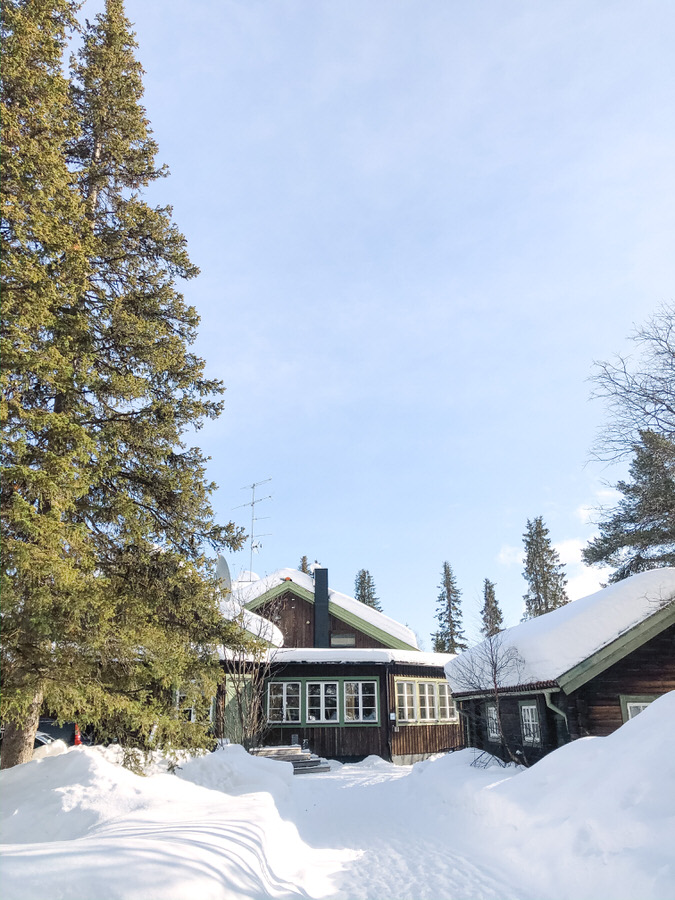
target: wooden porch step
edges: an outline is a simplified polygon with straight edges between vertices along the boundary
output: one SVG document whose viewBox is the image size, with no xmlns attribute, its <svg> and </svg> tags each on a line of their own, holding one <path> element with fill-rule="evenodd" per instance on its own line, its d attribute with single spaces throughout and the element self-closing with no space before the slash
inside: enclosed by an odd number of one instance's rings
<svg viewBox="0 0 675 900">
<path fill-rule="evenodd" d="M 291 746 L 251 748 L 249 752 L 253 755 L 276 760 L 291 762 L 295 774 L 330 771 L 330 766 L 327 760 L 320 757 L 308 750 L 304 750 L 299 746 L 291 745 Z"/>
</svg>

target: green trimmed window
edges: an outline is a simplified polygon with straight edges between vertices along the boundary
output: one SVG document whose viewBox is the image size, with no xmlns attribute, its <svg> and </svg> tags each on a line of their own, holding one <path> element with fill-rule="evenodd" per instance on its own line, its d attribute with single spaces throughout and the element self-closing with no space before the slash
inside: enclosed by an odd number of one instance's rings
<svg viewBox="0 0 675 900">
<path fill-rule="evenodd" d="M 285 722 L 300 723 L 300 682 L 293 682 L 271 682 L 268 687 L 268 721 L 273 722 Z"/>
<path fill-rule="evenodd" d="M 315 726 L 379 725 L 379 678 L 357 680 L 342 677 L 322 680 L 302 677 L 289 681 L 276 680 L 268 683 L 267 694 L 267 722 L 285 725 Z"/>
<path fill-rule="evenodd" d="M 620 701 L 623 721 L 624 723 L 635 717 L 650 705 L 653 701 L 657 699 L 657 695 L 620 695 Z"/>
<path fill-rule="evenodd" d="M 344 702 L 345 722 L 377 722 L 377 697 L 376 682 L 372 681 L 357 682 L 347 680 L 344 684 Z"/>
<path fill-rule="evenodd" d="M 307 722 L 338 722 L 338 682 L 307 682 Z"/>
</svg>

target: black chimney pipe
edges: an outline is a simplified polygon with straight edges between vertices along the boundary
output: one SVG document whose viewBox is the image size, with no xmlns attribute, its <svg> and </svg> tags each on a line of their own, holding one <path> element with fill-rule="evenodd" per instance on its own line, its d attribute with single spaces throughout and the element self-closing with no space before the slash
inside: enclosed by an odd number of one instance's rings
<svg viewBox="0 0 675 900">
<path fill-rule="evenodd" d="M 318 567 L 314 569 L 314 647 L 319 648 L 329 648 L 329 622 L 328 599 L 328 569 Z"/>
</svg>

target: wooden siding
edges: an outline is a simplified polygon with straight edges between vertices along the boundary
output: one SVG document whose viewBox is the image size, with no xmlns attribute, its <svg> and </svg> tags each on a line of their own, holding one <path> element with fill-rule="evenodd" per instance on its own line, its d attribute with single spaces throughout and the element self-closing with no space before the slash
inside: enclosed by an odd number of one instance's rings
<svg viewBox="0 0 675 900">
<path fill-rule="evenodd" d="M 271 725 L 265 736 L 265 744 L 273 746 L 290 743 L 293 735 L 297 735 L 300 742 L 307 740 L 311 750 L 324 757 L 345 760 L 361 759 L 369 755 L 379 755 L 386 759 L 391 759 L 387 737 L 388 725 L 387 718 L 386 670 L 384 665 L 332 663 L 318 664 L 289 663 L 285 664 L 272 664 L 271 679 L 291 680 L 295 678 L 323 680 L 338 679 L 351 679 L 355 681 L 377 680 L 379 685 L 378 704 L 378 724 L 366 725 L 355 724 L 333 725 L 302 725 L 298 723 L 289 723 L 282 725 Z"/>
<path fill-rule="evenodd" d="M 390 760 L 384 730 L 380 727 L 361 727 L 354 725 L 347 727 L 308 727 L 287 725 L 282 727 L 272 727 L 265 737 L 265 745 L 276 746 L 290 743 L 292 735 L 297 734 L 300 742 L 307 740 L 309 748 L 315 753 L 326 758 L 344 761 L 362 759 L 369 755 L 377 755 Z"/>
<path fill-rule="evenodd" d="M 661 695 L 675 689 L 675 625 L 673 625 L 581 687 L 569 697 L 574 700 L 579 736 L 594 735 L 605 736 L 616 730 L 623 722 L 620 701 L 620 695 Z"/>
<path fill-rule="evenodd" d="M 345 724 L 341 725 L 304 725 L 297 723 L 270 726 L 263 741 L 269 745 L 289 744 L 295 734 L 300 742 L 306 739 L 312 751 L 326 757 L 347 760 L 359 759 L 374 754 L 390 761 L 393 757 L 423 756 L 464 746 L 464 739 L 461 721 L 454 723 L 397 725 L 391 717 L 396 711 L 395 677 L 444 679 L 443 669 L 403 664 L 392 665 L 359 663 L 335 663 L 317 664 L 288 663 L 272 665 L 271 679 L 287 680 L 315 678 L 319 680 L 342 679 L 364 680 L 377 679 L 379 683 L 378 710 L 378 725 Z"/>
<path fill-rule="evenodd" d="M 675 625 L 669 627 L 568 696 L 561 691 L 551 693 L 551 702 L 567 715 L 567 727 L 563 717 L 547 707 L 544 694 L 502 694 L 500 698 L 503 732 L 512 749 L 521 751 L 529 763 L 535 762 L 547 753 L 572 739 L 588 735 L 601 736 L 609 735 L 623 724 L 620 696 L 658 696 L 675 689 Z M 505 747 L 488 739 L 484 711 L 486 702 L 490 703 L 490 696 L 460 702 L 465 725 L 467 744 L 508 760 L 508 754 Z M 520 720 L 520 704 L 522 700 L 537 701 L 542 738 L 540 747 L 523 744 Z"/>
<path fill-rule="evenodd" d="M 560 735 L 559 725 L 554 719 L 559 719 L 564 728 L 564 720 L 546 706 L 545 697 L 540 694 L 516 695 L 501 694 L 500 699 L 500 710 L 503 734 L 512 752 L 522 756 L 526 764 L 533 764 L 561 743 L 565 743 L 565 737 Z M 494 701 L 489 697 L 465 701 L 460 703 L 465 725 L 467 745 L 484 750 L 509 762 L 510 757 L 505 744 L 488 738 L 485 706 Z M 523 701 L 536 704 L 541 734 L 541 743 L 537 745 L 523 744 L 521 722 L 520 705 Z M 557 694 L 551 699 L 556 706 Z"/>
<path fill-rule="evenodd" d="M 280 596 L 258 607 L 256 613 L 274 622 L 283 634 L 285 647 L 302 648 L 314 648 L 314 605 L 296 595 L 290 590 Z M 386 645 L 332 615 L 329 615 L 329 634 L 353 634 L 355 638 L 354 646 L 361 649 L 370 648 L 382 648 Z"/>
</svg>

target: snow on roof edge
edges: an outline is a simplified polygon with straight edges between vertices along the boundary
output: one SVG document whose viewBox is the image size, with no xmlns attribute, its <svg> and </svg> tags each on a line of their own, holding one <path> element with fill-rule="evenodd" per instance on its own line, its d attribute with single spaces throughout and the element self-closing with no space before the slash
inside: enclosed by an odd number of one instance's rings
<svg viewBox="0 0 675 900">
<path fill-rule="evenodd" d="M 354 615 L 389 635 L 418 650 L 417 637 L 409 627 L 345 594 L 334 590 L 329 585 L 329 602 Z M 287 579 L 314 594 L 314 580 L 312 576 L 296 569 L 284 568 L 256 581 L 235 582 L 232 587 L 233 593 L 239 598 L 241 603 L 247 605 Z"/>
<path fill-rule="evenodd" d="M 675 600 L 675 568 L 666 567 L 643 572 L 566 605 L 544 615 L 512 627 L 500 633 L 500 654 L 513 649 L 523 662 L 519 669 L 514 668 L 501 679 L 501 688 L 554 681 L 625 634 Z M 483 671 L 485 686 L 467 686 L 465 673 L 467 665 L 472 663 L 480 669 L 480 655 L 487 642 L 483 641 L 446 665 L 446 675 L 454 693 L 488 690 L 489 674 Z"/>
</svg>

